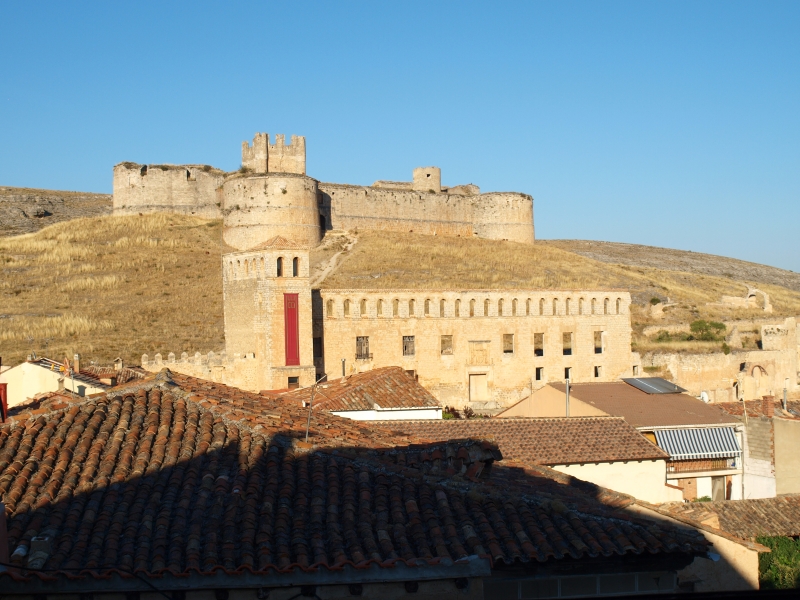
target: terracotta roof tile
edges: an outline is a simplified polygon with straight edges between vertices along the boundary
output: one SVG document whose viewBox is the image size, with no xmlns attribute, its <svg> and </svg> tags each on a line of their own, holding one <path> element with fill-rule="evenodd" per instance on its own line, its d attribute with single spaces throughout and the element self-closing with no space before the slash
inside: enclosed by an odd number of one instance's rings
<svg viewBox="0 0 800 600">
<path fill-rule="evenodd" d="M 765 416 L 764 409 L 764 402 L 767 401 L 762 399 L 743 402 L 736 402 L 716 403 L 715 405 L 728 414 L 738 418 L 743 416 L 743 404 L 746 404 L 748 417 L 761 417 Z M 773 406 L 773 416 L 779 418 L 793 420 L 800 420 L 800 401 L 796 400 L 791 400 L 787 401 L 787 408 L 784 412 L 781 400 L 772 400 Z"/>
<path fill-rule="evenodd" d="M 434 396 L 418 383 L 400 367 L 384 367 L 365 372 L 331 380 L 317 386 L 313 403 L 316 408 L 328 411 L 373 410 L 376 406 L 383 409 L 394 408 L 425 408 L 440 407 Z M 310 401 L 312 387 L 292 391 L 282 396 L 286 400 L 296 401 L 301 405 Z"/>
<path fill-rule="evenodd" d="M 665 528 L 621 511 L 632 500 L 594 486 L 576 485 L 551 470 L 509 461 L 508 467 L 496 465 L 503 456 L 491 442 L 471 440 L 434 443 L 321 412 L 312 416 L 309 443 L 304 442 L 308 411 L 281 401 L 166 371 L 80 401 L 53 393 L 35 410 L 20 411 L 0 427 L 0 493 L 7 509 L 10 559 L 17 565 L 52 570 L 89 569 L 71 577 L 100 576 L 112 570 L 151 574 L 249 570 L 286 572 L 347 565 L 440 564 L 474 554 L 505 562 L 669 552 L 703 553 L 708 546 L 695 531 Z M 50 551 L 31 553 L 33 537 L 49 538 Z M 1 577 L 32 577 L 36 574 L 5 572 Z"/>
<path fill-rule="evenodd" d="M 466 438 L 490 440 L 497 443 L 504 455 L 534 465 L 553 465 L 638 460 L 668 459 L 668 454 L 649 441 L 620 417 L 575 417 L 571 418 L 506 418 L 397 421 L 379 421 L 375 423 L 384 427 L 436 441 Z"/>
</svg>

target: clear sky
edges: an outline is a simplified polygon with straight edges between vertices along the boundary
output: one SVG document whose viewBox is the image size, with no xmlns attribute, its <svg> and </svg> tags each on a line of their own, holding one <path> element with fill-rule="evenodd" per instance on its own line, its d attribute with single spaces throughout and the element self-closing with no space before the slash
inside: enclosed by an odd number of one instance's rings
<svg viewBox="0 0 800 600">
<path fill-rule="evenodd" d="M 111 192 L 113 164 L 123 161 L 209 164 L 232 171 L 240 165 L 240 143 L 257 132 L 306 135 L 308 174 L 323 181 L 369 184 L 378 179 L 409 180 L 414 166 L 438 165 L 443 169 L 443 185 L 474 182 L 484 191 L 523 191 L 535 197 L 536 237 L 590 239 L 639 243 L 727 255 L 800 272 L 800 2 L 409 2 L 102 2 L 4 2 L 0 23 L 0 185 Z"/>
</svg>

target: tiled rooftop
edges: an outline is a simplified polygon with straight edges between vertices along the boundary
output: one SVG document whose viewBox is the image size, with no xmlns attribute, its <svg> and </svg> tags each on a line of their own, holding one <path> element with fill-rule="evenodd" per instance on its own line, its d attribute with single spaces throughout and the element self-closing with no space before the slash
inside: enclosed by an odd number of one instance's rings
<svg viewBox="0 0 800 600">
<path fill-rule="evenodd" d="M 400 367 L 385 367 L 340 378 L 333 379 L 318 386 L 314 394 L 313 406 L 318 409 L 329 411 L 373 410 L 377 408 L 432 408 L 439 407 L 437 400 Z M 292 391 L 282 396 L 286 400 L 293 401 L 301 405 L 310 401 L 312 387 Z"/>
<path fill-rule="evenodd" d="M 247 250 L 247 252 L 270 249 L 304 249 L 306 247 L 292 240 L 287 239 L 282 236 L 274 236 L 268 240 L 257 245 Z"/>
<path fill-rule="evenodd" d="M 435 441 L 469 438 L 494 441 L 506 457 L 510 457 L 532 465 L 555 465 L 620 461 L 667 459 L 669 455 L 649 441 L 620 417 L 573 417 L 569 418 L 512 418 L 385 421 L 376 423 L 391 429 Z"/>
<path fill-rule="evenodd" d="M 10 560 L 22 566 L 55 570 L 87 569 L 94 575 L 110 569 L 155 573 L 247 569 L 259 572 L 326 567 L 407 564 L 445 564 L 474 554 L 505 562 L 669 552 L 703 553 L 707 546 L 698 533 L 666 527 L 619 510 L 633 500 L 586 484 L 586 489 L 545 468 L 506 462 L 493 444 L 474 440 L 434 443 L 320 412 L 312 416 L 308 444 L 304 440 L 308 411 L 284 402 L 166 371 L 82 400 L 54 392 L 35 408 L 18 411 L 0 429 L 0 494 L 7 508 Z M 30 552 L 33 537 L 49 537 L 49 551 Z"/>
<path fill-rule="evenodd" d="M 608 383 L 579 383 L 570 385 L 570 396 L 593 406 L 609 415 L 622 417 L 632 426 L 637 428 L 703 425 L 718 425 L 738 422 L 726 415 L 714 405 L 709 405 L 687 394 L 648 394 L 624 382 L 612 382 Z M 565 394 L 565 384 L 553 382 L 552 387 Z"/>
<path fill-rule="evenodd" d="M 671 514 L 710 524 L 730 534 L 745 539 L 751 539 L 761 536 L 782 536 L 795 537 L 800 536 L 800 495 L 786 495 L 772 498 L 709 502 L 669 503 L 661 505 L 661 509 Z"/>
<path fill-rule="evenodd" d="M 728 414 L 737 417 L 743 417 L 744 408 L 742 404 L 746 404 L 748 417 L 761 417 L 765 416 L 764 409 L 764 404 L 765 400 L 751 400 L 753 401 L 720 403 L 714 404 Z M 791 400 L 787 401 L 787 410 L 783 410 L 781 401 L 777 399 L 772 400 L 774 413 L 774 417 L 792 420 L 800 420 L 800 401 L 796 400 Z"/>
</svg>

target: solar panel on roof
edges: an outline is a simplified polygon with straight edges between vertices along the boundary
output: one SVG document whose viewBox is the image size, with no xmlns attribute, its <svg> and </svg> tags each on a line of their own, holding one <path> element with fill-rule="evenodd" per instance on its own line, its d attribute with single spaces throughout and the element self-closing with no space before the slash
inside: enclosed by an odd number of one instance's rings
<svg viewBox="0 0 800 600">
<path fill-rule="evenodd" d="M 656 377 L 649 377 L 647 378 L 623 378 L 624 382 L 648 394 L 670 394 L 687 392 L 687 390 L 678 386 L 677 385 L 662 378 Z"/>
</svg>

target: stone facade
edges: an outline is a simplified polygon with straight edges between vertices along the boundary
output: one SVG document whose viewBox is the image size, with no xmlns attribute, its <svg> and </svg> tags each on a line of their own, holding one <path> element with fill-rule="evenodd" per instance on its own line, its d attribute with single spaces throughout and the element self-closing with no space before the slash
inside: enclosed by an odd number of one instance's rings
<svg viewBox="0 0 800 600">
<path fill-rule="evenodd" d="M 324 231 L 332 229 L 375 229 L 452 236 L 502 239 L 525 243 L 534 242 L 533 198 L 526 194 L 511 192 L 482 193 L 472 184 L 447 187 L 441 185 L 441 170 L 437 167 L 421 167 L 414 170 L 411 182 L 376 181 L 372 186 L 323 183 L 306 176 L 306 149 L 304 136 L 292 136 L 288 145 L 283 135 L 276 136 L 276 144 L 270 144 L 269 134 L 257 133 L 252 143 L 242 143 L 242 170 L 229 174 L 209 166 L 189 165 L 148 165 L 126 162 L 114 166 L 114 214 L 131 214 L 161 211 L 224 219 L 226 242 L 239 250 L 246 250 L 273 235 L 289 235 L 310 245 L 318 243 Z"/>
</svg>

